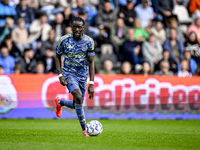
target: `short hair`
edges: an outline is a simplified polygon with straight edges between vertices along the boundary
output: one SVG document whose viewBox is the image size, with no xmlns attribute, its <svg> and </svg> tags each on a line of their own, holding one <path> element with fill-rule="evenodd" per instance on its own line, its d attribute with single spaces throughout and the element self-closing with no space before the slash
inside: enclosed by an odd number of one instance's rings
<svg viewBox="0 0 200 150">
<path fill-rule="evenodd" d="M 79 11 L 78 14 L 79 16 L 83 16 L 87 14 L 86 13 L 82 11 Z"/>
<path fill-rule="evenodd" d="M 21 70 L 21 68 L 20 64 L 15 64 L 14 68 L 12 69 L 15 70 Z"/>
<path fill-rule="evenodd" d="M 25 48 L 24 51 L 24 53 L 28 51 L 33 50 L 32 48 Z"/>
<path fill-rule="evenodd" d="M 70 23 L 72 27 L 73 22 L 75 21 L 79 21 L 83 23 L 83 27 L 85 25 L 85 21 L 80 17 L 76 17 L 72 19 Z"/>
<path fill-rule="evenodd" d="M 42 65 L 45 67 L 44 63 L 42 61 L 38 61 L 36 65 L 36 66 L 41 64 Z"/>
<path fill-rule="evenodd" d="M 46 46 L 45 51 L 47 50 L 54 51 L 51 47 L 47 47 Z"/>
<path fill-rule="evenodd" d="M 184 62 L 184 61 L 188 63 L 188 60 L 184 58 L 184 59 L 181 60 L 180 63 Z"/>
<path fill-rule="evenodd" d="M 167 63 L 170 68 L 170 64 L 169 61 L 165 60 L 162 60 L 160 63 L 159 68 L 161 69 L 163 63 Z"/>
<path fill-rule="evenodd" d="M 5 68 L 1 65 L 0 64 L 0 68 L 4 68 L 3 69 Z"/>
<path fill-rule="evenodd" d="M 169 50 L 165 49 L 164 49 L 162 53 L 162 54 L 166 52 L 170 53 L 169 52 Z"/>
<path fill-rule="evenodd" d="M 198 16 L 194 19 L 195 24 L 196 24 L 197 20 L 200 19 L 200 17 Z"/>
<path fill-rule="evenodd" d="M 186 50 L 182 53 L 184 54 L 187 53 L 187 52 L 191 54 L 191 51 L 190 50 Z"/>
<path fill-rule="evenodd" d="M 0 51 L 4 48 L 8 49 L 8 47 L 3 45 L 3 46 L 0 47 Z"/>
<path fill-rule="evenodd" d="M 151 69 L 151 65 L 149 61 L 145 61 L 142 63 L 143 66 L 146 62 L 148 64 Z"/>
<path fill-rule="evenodd" d="M 42 12 L 40 12 L 39 17 L 40 18 L 44 16 L 47 17 L 46 13 Z"/>
<path fill-rule="evenodd" d="M 19 18 L 18 20 L 18 24 L 21 23 L 25 23 L 25 20 L 23 18 Z"/>
<path fill-rule="evenodd" d="M 169 23 L 172 23 L 173 21 L 177 22 L 177 19 L 174 17 L 173 17 L 169 19 Z"/>
<path fill-rule="evenodd" d="M 10 17 L 6 17 L 6 24 L 10 24 L 9 23 L 13 24 L 14 22 L 14 20 Z"/>
<path fill-rule="evenodd" d="M 12 39 L 11 36 L 11 34 L 7 34 L 9 35 L 6 35 L 4 40 L 7 40 Z"/>
<path fill-rule="evenodd" d="M 157 36 L 153 33 L 151 33 L 150 32 L 149 37 L 154 36 L 155 37 Z"/>
</svg>

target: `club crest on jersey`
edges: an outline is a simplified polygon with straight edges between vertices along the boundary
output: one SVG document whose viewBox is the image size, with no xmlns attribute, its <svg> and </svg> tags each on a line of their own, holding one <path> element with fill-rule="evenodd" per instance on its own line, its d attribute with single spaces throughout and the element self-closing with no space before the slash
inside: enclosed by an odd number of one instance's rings
<svg viewBox="0 0 200 150">
<path fill-rule="evenodd" d="M 82 46 L 82 51 L 86 51 L 87 49 L 87 44 L 86 44 Z"/>
</svg>

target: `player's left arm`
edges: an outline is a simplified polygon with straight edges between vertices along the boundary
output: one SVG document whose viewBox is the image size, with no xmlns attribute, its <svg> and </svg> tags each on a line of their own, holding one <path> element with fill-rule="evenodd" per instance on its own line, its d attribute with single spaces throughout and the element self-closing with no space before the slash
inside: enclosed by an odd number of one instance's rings
<svg viewBox="0 0 200 150">
<path fill-rule="evenodd" d="M 89 64 L 89 71 L 90 81 L 93 81 L 94 83 L 94 56 L 88 56 Z M 88 88 L 89 98 L 92 99 L 93 99 L 94 95 L 94 84 L 92 84 L 90 83 Z"/>
<path fill-rule="evenodd" d="M 93 39 L 90 38 L 89 40 L 87 54 L 88 54 L 89 68 L 90 83 L 88 89 L 89 98 L 92 99 L 93 99 L 94 95 L 94 54 L 95 56 L 94 47 L 94 43 Z"/>
</svg>

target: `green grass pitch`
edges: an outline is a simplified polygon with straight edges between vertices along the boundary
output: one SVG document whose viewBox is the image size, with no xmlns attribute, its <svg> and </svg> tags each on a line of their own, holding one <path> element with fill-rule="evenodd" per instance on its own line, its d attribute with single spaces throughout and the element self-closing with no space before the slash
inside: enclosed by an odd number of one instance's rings
<svg viewBox="0 0 200 150">
<path fill-rule="evenodd" d="M 103 126 L 103 131 L 101 135 L 97 137 L 83 137 L 79 124 L 78 120 L 62 119 L 56 119 L 52 120 L 48 119 L 34 120 L 20 120 L 16 119 L 12 120 L 8 119 L 0 119 L 0 150 L 69 150 L 75 150 L 79 149 L 84 150 L 84 149 L 91 150 L 124 150 L 128 149 L 132 150 L 137 149 L 142 149 L 146 150 L 153 149 L 162 149 L 160 150 L 169 149 L 196 149 L 200 149 L 200 120 L 99 120 Z"/>
</svg>

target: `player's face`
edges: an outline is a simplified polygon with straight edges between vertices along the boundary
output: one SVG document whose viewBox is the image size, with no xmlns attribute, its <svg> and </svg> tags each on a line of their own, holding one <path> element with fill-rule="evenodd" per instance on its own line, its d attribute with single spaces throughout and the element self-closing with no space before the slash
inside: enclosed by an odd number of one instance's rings
<svg viewBox="0 0 200 150">
<path fill-rule="evenodd" d="M 74 21 L 72 25 L 72 30 L 74 38 L 78 38 L 77 39 L 81 38 L 83 30 L 84 30 L 83 22 L 79 21 Z"/>
</svg>

